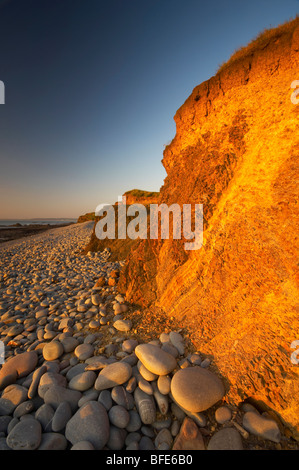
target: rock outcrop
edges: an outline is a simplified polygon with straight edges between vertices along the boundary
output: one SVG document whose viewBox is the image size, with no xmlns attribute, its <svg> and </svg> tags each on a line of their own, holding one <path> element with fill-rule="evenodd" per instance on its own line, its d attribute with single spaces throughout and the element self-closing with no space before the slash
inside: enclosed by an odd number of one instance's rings
<svg viewBox="0 0 299 470">
<path fill-rule="evenodd" d="M 126 204 L 129 205 L 137 203 L 140 204 L 146 205 L 150 204 L 154 204 L 158 202 L 160 194 L 159 192 L 153 192 L 136 189 L 135 189 L 128 191 L 123 194 L 123 199 L 125 196 L 126 200 Z"/>
<path fill-rule="evenodd" d="M 204 241 L 201 250 L 185 252 L 182 240 L 141 240 L 132 246 L 118 285 L 131 301 L 144 305 L 156 305 L 168 315 L 174 316 L 193 333 L 193 341 L 198 349 L 212 358 L 219 371 L 228 381 L 228 396 L 235 400 L 251 399 L 271 410 L 275 410 L 297 439 L 299 435 L 299 365 L 291 362 L 291 343 L 299 339 L 298 292 L 298 157 L 299 149 L 298 116 L 299 108 L 291 100 L 291 84 L 299 78 L 299 17 L 280 28 L 268 31 L 224 65 L 216 75 L 196 88 L 175 115 L 176 134 L 172 142 L 165 148 L 163 162 L 167 175 L 160 193 L 160 202 L 168 204 L 204 203 Z"/>
<path fill-rule="evenodd" d="M 89 221 L 94 221 L 95 219 L 95 213 L 93 212 L 89 213 L 87 213 L 83 215 L 80 215 L 77 221 L 77 223 L 83 223 Z"/>
</svg>

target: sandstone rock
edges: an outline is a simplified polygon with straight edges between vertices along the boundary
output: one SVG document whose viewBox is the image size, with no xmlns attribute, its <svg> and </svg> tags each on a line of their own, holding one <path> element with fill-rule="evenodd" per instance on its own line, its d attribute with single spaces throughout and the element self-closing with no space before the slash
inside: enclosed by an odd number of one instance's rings
<svg viewBox="0 0 299 470">
<path fill-rule="evenodd" d="M 205 450 L 203 438 L 201 433 L 199 429 L 195 423 L 188 416 L 184 420 L 180 429 L 180 431 L 175 440 L 172 450 Z"/>
<path fill-rule="evenodd" d="M 204 206 L 204 244 L 199 250 L 186 252 L 183 240 L 142 240 L 133 246 L 121 273 L 118 288 L 133 303 L 160 308 L 166 317 L 170 314 L 191 332 L 193 344 L 205 355 L 212 355 L 214 362 L 231 385 L 228 391 L 231 402 L 242 401 L 244 396 L 256 398 L 275 410 L 299 440 L 299 421 L 298 404 L 299 382 L 290 359 L 289 344 L 284 343 L 298 338 L 299 324 L 297 300 L 299 296 L 297 279 L 298 233 L 298 168 L 293 150 L 299 146 L 299 137 L 294 126 L 288 127 L 298 109 L 290 100 L 294 72 L 299 66 L 298 46 L 299 22 L 298 17 L 283 28 L 274 29 L 265 36 L 254 41 L 221 68 L 215 76 L 197 86 L 175 114 L 176 132 L 175 138 L 164 150 L 162 163 L 168 175 L 160 192 L 159 204 L 195 204 L 201 201 Z M 270 70 L 278 70 L 271 78 L 271 88 L 263 87 Z M 278 95 L 289 103 L 272 108 Z M 281 91 L 289 88 L 289 95 Z M 275 136 L 270 132 L 275 127 Z M 271 314 L 271 322 L 266 321 Z"/>
<path fill-rule="evenodd" d="M 99 277 L 99 278 L 96 283 L 95 286 L 95 288 L 97 288 L 105 286 L 106 282 L 106 281 L 105 277 Z"/>
</svg>

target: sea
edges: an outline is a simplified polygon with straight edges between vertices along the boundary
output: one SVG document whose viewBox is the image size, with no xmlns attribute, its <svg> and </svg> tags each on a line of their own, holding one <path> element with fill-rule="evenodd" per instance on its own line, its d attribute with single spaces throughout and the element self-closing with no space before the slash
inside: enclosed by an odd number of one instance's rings
<svg viewBox="0 0 299 470">
<path fill-rule="evenodd" d="M 72 223 L 76 223 L 78 219 L 66 218 L 53 218 L 45 219 L 39 218 L 35 218 L 33 219 L 0 219 L 0 229 L 3 228 L 11 227 L 17 224 L 21 224 L 22 226 L 33 225 L 56 225 Z"/>
</svg>

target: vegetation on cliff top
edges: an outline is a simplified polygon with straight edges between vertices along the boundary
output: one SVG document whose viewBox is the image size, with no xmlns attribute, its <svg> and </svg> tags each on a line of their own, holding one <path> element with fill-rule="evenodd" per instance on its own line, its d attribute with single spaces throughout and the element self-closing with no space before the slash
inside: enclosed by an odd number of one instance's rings
<svg viewBox="0 0 299 470">
<path fill-rule="evenodd" d="M 243 59 L 249 56 L 254 52 L 260 49 L 264 49 L 269 43 L 271 41 L 278 39 L 281 35 L 286 34 L 292 35 L 299 22 L 299 15 L 296 15 L 296 18 L 293 19 L 284 23 L 275 28 L 266 29 L 257 35 L 257 37 L 244 47 L 237 48 L 228 61 L 221 64 L 217 70 L 217 74 L 218 73 L 222 72 L 233 64 L 233 63 Z"/>
</svg>

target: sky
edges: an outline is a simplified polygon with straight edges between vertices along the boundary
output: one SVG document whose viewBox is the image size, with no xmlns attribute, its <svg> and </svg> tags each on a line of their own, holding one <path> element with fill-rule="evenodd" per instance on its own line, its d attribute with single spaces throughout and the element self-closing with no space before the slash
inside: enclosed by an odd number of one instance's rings
<svg viewBox="0 0 299 470">
<path fill-rule="evenodd" d="M 161 162 L 164 148 L 175 137 L 175 125 L 173 117 L 195 87 L 215 74 L 219 65 L 228 59 L 236 49 L 244 46 L 265 28 L 274 27 L 295 17 L 299 12 L 299 0 L 208 0 L 0 0 L 0 80 L 5 84 L 5 104 L 0 104 L 0 219 L 16 219 L 56 217 L 76 218 L 81 214 L 94 211 L 100 203 L 114 203 L 126 190 L 137 189 L 159 191 L 167 175 Z"/>
</svg>

